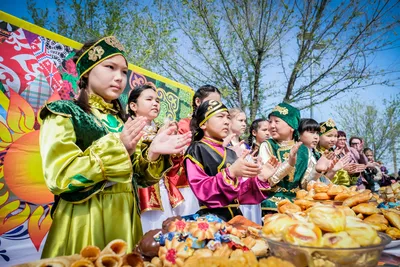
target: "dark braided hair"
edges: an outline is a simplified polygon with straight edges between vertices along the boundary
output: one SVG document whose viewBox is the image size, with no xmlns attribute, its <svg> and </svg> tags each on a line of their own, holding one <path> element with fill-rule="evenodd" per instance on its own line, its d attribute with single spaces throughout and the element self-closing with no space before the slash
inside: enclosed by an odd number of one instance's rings
<svg viewBox="0 0 400 267">
<path fill-rule="evenodd" d="M 78 85 L 80 90 L 79 95 L 76 101 L 75 101 L 77 105 L 83 109 L 86 113 L 91 113 L 91 108 L 89 104 L 89 96 L 87 90 L 89 82 L 87 77 L 82 76 L 79 81 Z M 73 58 L 73 63 L 74 61 L 75 65 L 80 56 L 98 41 L 99 40 L 93 40 L 86 42 L 80 50 L 76 51 L 76 52 Z M 126 121 L 126 114 L 119 99 L 116 99 L 111 101 L 115 108 L 116 106 L 116 110 L 119 110 L 118 115 L 123 121 Z"/>
<path fill-rule="evenodd" d="M 221 95 L 221 93 L 217 87 L 210 85 L 204 85 L 199 88 L 198 88 L 193 97 L 192 102 L 193 112 L 193 116 L 191 117 L 194 117 L 196 111 L 198 107 L 197 108 L 196 102 L 196 98 L 198 98 L 202 101 L 204 99 L 209 96 L 210 93 L 219 93 L 217 94 Z"/>
<path fill-rule="evenodd" d="M 198 112 L 194 113 L 190 122 L 190 129 L 193 134 L 192 135 L 192 142 L 196 141 L 200 141 L 204 136 L 204 132 L 200 127 L 199 125 L 200 121 L 198 121 L 197 116 L 196 117 L 197 113 Z"/>
<path fill-rule="evenodd" d="M 257 119 L 253 121 L 249 129 L 249 135 L 247 141 L 249 146 L 252 146 L 254 138 L 255 138 L 252 133 L 254 129 L 254 131 L 258 131 L 258 130 L 260 127 L 260 123 L 266 121 L 268 121 L 268 119 L 264 119 L 260 118 L 262 119 Z"/>
</svg>

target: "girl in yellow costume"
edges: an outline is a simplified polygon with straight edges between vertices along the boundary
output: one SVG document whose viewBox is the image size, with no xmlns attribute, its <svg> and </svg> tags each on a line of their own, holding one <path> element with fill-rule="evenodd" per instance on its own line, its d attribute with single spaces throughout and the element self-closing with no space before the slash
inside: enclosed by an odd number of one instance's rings
<svg viewBox="0 0 400 267">
<path fill-rule="evenodd" d="M 326 122 L 320 123 L 320 139 L 317 148 L 318 153 L 316 154 L 319 156 L 327 151 L 333 152 L 334 151 L 333 147 L 336 145 L 338 138 L 338 133 L 337 128 L 335 123 L 332 119 L 328 119 Z M 330 178 L 333 183 L 340 185 L 350 186 L 350 177 L 347 171 L 342 168 L 349 164 L 350 159 L 350 155 L 348 155 L 344 158 L 340 158 L 340 162 L 343 163 L 339 168 L 335 168 L 335 173 L 331 174 L 332 178 Z"/>
<path fill-rule="evenodd" d="M 173 129 L 169 129 L 156 136 L 151 144 L 136 145 L 143 134 L 142 130 L 146 123 L 146 119 L 142 117 L 135 120 L 128 119 L 124 126 L 125 115 L 118 98 L 126 87 L 128 69 L 124 49 L 115 37 L 106 37 L 95 42 L 85 44 L 81 50 L 76 53 L 75 61 L 80 79 L 80 94 L 76 101 L 56 101 L 46 105 L 40 112 L 40 116 L 43 120 L 40 136 L 40 148 L 45 180 L 48 187 L 55 196 L 56 201 L 52 210 L 53 222 L 42 254 L 42 258 L 79 253 L 82 248 L 92 244 L 101 248 L 114 239 L 122 239 L 128 242 L 128 251 L 132 249 L 142 235 L 142 231 L 137 206 L 135 183 L 139 180 L 150 185 L 158 182 L 164 172 L 169 166 L 167 158 L 160 155 L 165 154 L 179 153 L 190 140 L 190 135 L 172 135 Z"/>
</svg>

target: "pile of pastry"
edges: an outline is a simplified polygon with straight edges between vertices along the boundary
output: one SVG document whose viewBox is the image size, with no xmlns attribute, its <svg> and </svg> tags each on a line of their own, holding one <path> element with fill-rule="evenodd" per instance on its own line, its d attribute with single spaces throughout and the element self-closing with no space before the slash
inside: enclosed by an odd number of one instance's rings
<svg viewBox="0 0 400 267">
<path fill-rule="evenodd" d="M 286 209 L 285 213 L 280 213 L 264 216 L 264 225 L 262 229 L 263 234 L 270 239 L 282 241 L 292 244 L 312 247 L 343 248 L 356 248 L 380 244 L 381 239 L 374 227 L 370 224 L 357 217 L 353 209 L 347 206 L 340 206 L 326 205 L 317 203 L 303 212 L 293 211 L 293 209 Z M 285 200 L 278 203 L 283 205 L 298 206 Z"/>
<path fill-rule="evenodd" d="M 212 215 L 208 215 L 203 217 L 199 217 L 193 220 L 186 220 L 178 216 L 170 218 L 164 222 L 161 229 L 152 230 L 146 233 L 136 247 L 135 251 L 139 253 L 153 266 L 199 266 L 199 259 L 204 258 L 201 262 L 205 261 L 222 259 L 225 263 L 229 260 L 242 261 L 246 262 L 249 256 L 244 256 L 246 252 L 254 256 L 267 256 L 268 248 L 266 243 L 259 235 L 261 226 L 254 223 L 246 219 L 242 216 L 237 216 L 227 223 Z"/>
<path fill-rule="evenodd" d="M 345 199 L 338 205 L 335 206 L 339 209 L 343 209 L 346 213 L 346 214 L 357 218 L 368 224 L 376 230 L 388 234 L 393 239 L 400 239 L 400 210 L 391 208 L 387 209 L 379 208 L 380 199 L 376 200 L 376 199 L 370 190 L 362 190 L 360 191 L 353 191 L 357 193 Z M 288 200 L 284 200 L 278 203 L 278 211 L 281 213 L 287 213 L 306 212 L 307 215 L 311 207 L 320 205 L 320 203 L 304 198 L 297 198 L 293 203 Z M 334 185 L 329 188 L 342 187 Z"/>
<path fill-rule="evenodd" d="M 400 200 L 400 184 L 397 182 L 388 186 L 382 187 L 380 188 L 379 192 L 383 199 L 387 202 L 395 202 L 398 200 Z"/>
<path fill-rule="evenodd" d="M 297 191 L 296 195 L 296 199 L 301 199 L 313 201 L 324 201 L 328 202 L 332 201 L 338 203 L 348 201 L 346 202 L 350 202 L 354 200 L 360 194 L 364 192 L 364 190 L 357 191 L 357 186 L 348 187 L 341 185 L 330 184 L 328 185 L 324 183 L 320 182 L 311 181 L 307 186 L 307 190 L 302 189 L 302 190 Z M 370 198 L 364 201 L 368 201 L 372 198 L 374 201 L 381 202 L 384 200 L 380 199 L 378 194 L 372 194 Z M 351 201 L 347 199 L 352 198 Z"/>
<path fill-rule="evenodd" d="M 127 253 L 127 244 L 125 241 L 117 239 L 112 241 L 102 250 L 95 246 L 88 246 L 82 249 L 79 255 L 63 256 L 53 258 L 45 259 L 30 263 L 18 265 L 18 267 L 43 267 L 47 266 L 68 267 L 106 267 L 130 266 L 135 267 L 144 266 L 144 261 L 138 253 Z"/>
</svg>

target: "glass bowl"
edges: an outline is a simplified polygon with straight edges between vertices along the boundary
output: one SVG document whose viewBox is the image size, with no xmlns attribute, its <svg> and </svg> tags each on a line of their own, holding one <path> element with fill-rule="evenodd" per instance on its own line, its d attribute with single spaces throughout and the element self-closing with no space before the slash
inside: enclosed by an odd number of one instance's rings
<svg viewBox="0 0 400 267">
<path fill-rule="evenodd" d="M 391 238 L 387 235 L 383 233 L 378 233 L 381 239 L 381 244 L 366 247 L 341 249 L 337 248 L 325 248 L 301 246 L 291 244 L 280 241 L 273 240 L 265 237 L 269 247 L 270 254 L 291 262 L 298 267 L 337 267 L 341 266 L 364 267 L 373 267 L 377 266 L 381 254 L 386 245 L 387 245 L 391 242 Z"/>
</svg>

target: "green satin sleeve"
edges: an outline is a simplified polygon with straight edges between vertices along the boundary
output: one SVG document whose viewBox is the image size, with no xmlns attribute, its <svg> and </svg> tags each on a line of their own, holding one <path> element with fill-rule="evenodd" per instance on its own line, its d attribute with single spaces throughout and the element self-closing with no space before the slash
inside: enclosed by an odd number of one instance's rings
<svg viewBox="0 0 400 267">
<path fill-rule="evenodd" d="M 339 185 L 350 186 L 350 176 L 347 171 L 343 170 L 345 169 L 340 169 L 340 170 L 336 172 L 336 173 L 331 181 L 332 181 L 332 183 Z"/>
<path fill-rule="evenodd" d="M 118 133 L 110 133 L 97 140 L 83 152 L 76 144 L 76 137 L 73 125 L 69 118 L 58 115 L 50 115 L 44 121 L 40 131 L 40 150 L 45 181 L 48 187 L 54 195 L 58 195 L 62 193 L 69 193 L 82 190 L 104 180 L 120 183 L 127 183 L 131 182 L 132 170 L 132 163 L 127 151 L 120 140 Z"/>
<path fill-rule="evenodd" d="M 173 165 L 169 155 L 160 155 L 158 159 L 154 161 L 149 161 L 147 156 L 150 143 L 146 142 L 140 141 L 136 147 L 132 162 L 135 182 L 140 187 L 147 187 L 158 183 L 163 176 Z"/>
</svg>

